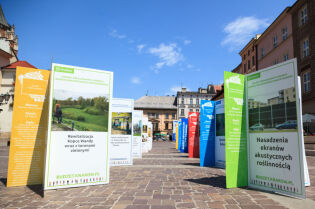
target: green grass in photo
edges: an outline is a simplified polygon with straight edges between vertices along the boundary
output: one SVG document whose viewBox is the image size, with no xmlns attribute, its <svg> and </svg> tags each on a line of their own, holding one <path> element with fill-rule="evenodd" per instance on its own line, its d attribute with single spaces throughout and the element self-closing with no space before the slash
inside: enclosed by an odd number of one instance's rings
<svg viewBox="0 0 315 209">
<path fill-rule="evenodd" d="M 79 109 L 71 107 L 64 107 L 66 108 L 62 108 L 63 114 L 63 118 L 64 122 L 68 123 L 72 123 L 73 120 L 74 124 L 74 128 L 80 131 L 102 131 L 107 132 L 108 130 L 108 116 L 104 114 L 103 115 L 99 114 L 99 115 L 87 113 L 84 109 Z"/>
</svg>

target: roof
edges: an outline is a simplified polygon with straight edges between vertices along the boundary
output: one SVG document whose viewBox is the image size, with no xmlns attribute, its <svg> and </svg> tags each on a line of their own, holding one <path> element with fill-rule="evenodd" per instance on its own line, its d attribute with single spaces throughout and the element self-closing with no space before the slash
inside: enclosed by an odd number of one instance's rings
<svg viewBox="0 0 315 209">
<path fill-rule="evenodd" d="M 207 87 L 207 88 L 199 88 L 198 91 L 179 91 L 177 92 L 177 96 L 186 95 L 197 95 L 197 96 L 199 95 L 214 96 L 217 92 L 221 90 L 221 85 L 217 85 L 209 84 Z M 200 89 L 203 91 L 206 91 L 204 92 L 200 92 Z"/>
<path fill-rule="evenodd" d="M 175 109 L 173 110 L 177 109 L 176 104 L 175 106 L 176 97 L 172 96 L 144 96 L 137 100 L 136 100 L 134 105 L 135 109 Z"/>
<path fill-rule="evenodd" d="M 222 89 L 222 85 L 214 85 L 214 89 L 217 94 L 219 90 L 220 92 Z"/>
<path fill-rule="evenodd" d="M 9 69 L 16 69 L 17 66 L 24 67 L 35 68 L 37 68 L 26 61 L 18 61 L 16 62 L 11 64 L 5 67 L 2 68 Z"/>
<path fill-rule="evenodd" d="M 217 92 L 217 94 L 213 96 L 211 100 L 214 101 L 224 98 L 224 84 L 222 84 L 221 89 L 221 90 Z"/>
<path fill-rule="evenodd" d="M 246 50 L 244 49 L 248 50 L 247 49 L 254 41 L 258 40 L 261 35 L 262 34 L 256 34 L 255 37 L 252 38 L 239 53 L 239 55 L 244 54 L 242 53 Z"/>
<path fill-rule="evenodd" d="M 10 26 L 7 22 L 4 15 L 1 5 L 0 6 L 0 24 L 1 24 L 7 27 L 11 27 Z"/>
</svg>

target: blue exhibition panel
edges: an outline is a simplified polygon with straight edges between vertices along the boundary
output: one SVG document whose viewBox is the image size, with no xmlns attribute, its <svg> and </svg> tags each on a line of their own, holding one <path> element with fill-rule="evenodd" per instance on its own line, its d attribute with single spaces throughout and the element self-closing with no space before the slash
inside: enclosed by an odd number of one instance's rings
<svg viewBox="0 0 315 209">
<path fill-rule="evenodd" d="M 180 151 L 184 153 L 188 153 L 188 118 L 182 118 L 181 121 L 182 130 L 181 135 L 182 135 L 181 140 L 181 147 Z"/>
<path fill-rule="evenodd" d="M 178 150 L 180 151 L 181 150 L 181 146 L 182 142 L 181 143 L 182 139 L 182 133 L 181 135 L 182 131 L 182 123 L 180 119 L 178 122 Z"/>
<path fill-rule="evenodd" d="M 215 101 L 201 100 L 200 107 L 201 105 L 200 114 L 200 166 L 215 166 L 215 107 Z"/>
</svg>

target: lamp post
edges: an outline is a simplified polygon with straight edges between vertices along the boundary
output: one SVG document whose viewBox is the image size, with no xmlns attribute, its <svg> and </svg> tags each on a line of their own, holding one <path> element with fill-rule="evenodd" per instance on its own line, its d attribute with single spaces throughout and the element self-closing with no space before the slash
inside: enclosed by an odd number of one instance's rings
<svg viewBox="0 0 315 209">
<path fill-rule="evenodd" d="M 4 95 L 0 95 L 0 106 L 1 104 L 2 103 L 4 99 Z"/>
<path fill-rule="evenodd" d="M 4 99 L 6 102 L 7 104 L 10 98 L 10 95 L 8 93 L 4 95 Z"/>
</svg>

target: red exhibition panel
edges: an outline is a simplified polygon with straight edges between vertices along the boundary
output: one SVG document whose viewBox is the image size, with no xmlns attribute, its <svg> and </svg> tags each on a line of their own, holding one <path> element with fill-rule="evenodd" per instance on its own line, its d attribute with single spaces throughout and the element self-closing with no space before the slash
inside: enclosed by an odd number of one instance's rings
<svg viewBox="0 0 315 209">
<path fill-rule="evenodd" d="M 195 157 L 199 157 L 199 138 L 200 134 L 199 129 L 199 112 L 190 112 L 188 118 L 188 140 L 189 148 L 188 146 L 189 157 L 191 158 Z"/>
</svg>

